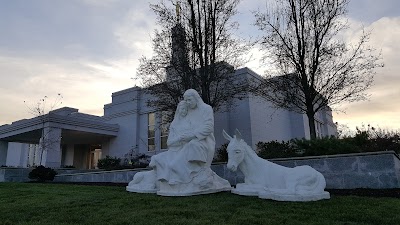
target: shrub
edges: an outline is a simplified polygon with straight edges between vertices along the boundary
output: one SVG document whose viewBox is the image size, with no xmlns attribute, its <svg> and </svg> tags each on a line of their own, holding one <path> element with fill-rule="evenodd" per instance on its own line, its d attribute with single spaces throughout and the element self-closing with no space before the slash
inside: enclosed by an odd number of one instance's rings
<svg viewBox="0 0 400 225">
<path fill-rule="evenodd" d="M 268 142 L 259 142 L 256 144 L 257 150 L 257 154 L 262 158 L 266 159 L 275 158 L 290 157 L 299 156 L 298 152 L 297 154 L 296 152 L 296 148 L 292 145 L 290 141 L 285 142 L 285 141 L 280 142 L 276 141 L 272 141 Z"/>
<path fill-rule="evenodd" d="M 324 155 L 343 154 L 354 153 L 371 152 L 392 150 L 400 154 L 400 136 L 398 132 L 388 132 L 368 127 L 368 129 L 357 129 L 356 134 L 352 137 L 346 137 L 339 139 L 333 136 L 310 140 L 304 139 L 295 139 L 285 142 L 269 141 L 271 142 L 261 142 L 257 143 L 257 151 L 259 156 L 266 159 L 275 158 L 281 158 L 299 156 L 315 156 Z"/>
<path fill-rule="evenodd" d="M 66 165 L 62 166 L 62 168 L 75 168 L 75 166 L 71 165 Z"/>
<path fill-rule="evenodd" d="M 310 156 L 327 155 L 340 154 L 357 153 L 362 151 L 356 144 L 354 144 L 351 138 L 339 139 L 333 136 L 329 137 L 325 137 L 318 139 L 307 140 L 305 139 L 297 140 L 299 139 L 292 140 L 293 145 L 302 152 L 301 156 Z"/>
<path fill-rule="evenodd" d="M 98 164 L 97 165 L 99 169 L 112 170 L 121 169 L 121 164 L 120 166 L 121 160 L 122 159 L 115 157 L 111 157 L 107 155 L 105 158 L 101 159 L 98 160 Z"/>
<path fill-rule="evenodd" d="M 228 160 L 228 156 L 227 149 L 228 143 L 226 143 L 224 144 L 216 150 L 216 154 L 214 159 L 213 162 L 227 162 Z"/>
<path fill-rule="evenodd" d="M 371 150 L 375 150 L 382 151 L 392 150 L 398 153 L 400 153 L 400 139 L 399 135 L 395 134 L 397 135 L 389 136 L 377 137 L 371 140 Z"/>
<path fill-rule="evenodd" d="M 34 179 L 38 181 L 39 182 L 44 182 L 47 180 L 53 181 L 55 176 L 56 174 L 57 176 L 57 172 L 53 169 L 40 165 L 31 171 L 28 176 L 30 180 L 31 179 Z"/>
<path fill-rule="evenodd" d="M 121 168 L 122 169 L 126 169 L 141 168 L 145 168 L 149 165 L 150 159 L 151 157 L 145 154 L 138 154 L 130 153 L 132 154 L 128 154 L 124 159 L 124 162 Z"/>
<path fill-rule="evenodd" d="M 275 141 L 265 142 L 259 142 L 257 145 L 258 155 L 263 158 L 267 159 L 274 158 L 281 158 L 301 156 L 314 156 L 325 155 L 342 154 L 355 153 L 362 152 L 362 148 L 355 143 L 358 141 L 354 141 L 354 138 L 349 138 L 339 139 L 333 136 L 316 139 L 309 140 L 305 139 L 293 139 L 289 141 L 285 142 L 284 141 L 280 142 Z"/>
<path fill-rule="evenodd" d="M 372 127 L 368 126 L 368 129 L 363 132 L 368 132 L 368 141 L 363 147 L 367 152 L 392 150 L 398 152 L 396 153 L 400 153 L 400 135 L 398 131 L 390 131 Z"/>
</svg>

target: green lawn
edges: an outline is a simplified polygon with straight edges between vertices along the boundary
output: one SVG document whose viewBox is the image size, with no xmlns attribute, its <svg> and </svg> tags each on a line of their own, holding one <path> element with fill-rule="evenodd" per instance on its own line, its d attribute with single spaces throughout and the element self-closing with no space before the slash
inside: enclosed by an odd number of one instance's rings
<svg viewBox="0 0 400 225">
<path fill-rule="evenodd" d="M 207 195 L 187 197 L 163 197 L 151 194 L 138 194 L 126 192 L 124 187 L 67 185 L 57 184 L 15 183 L 0 183 L 0 225 L 9 224 L 91 224 L 95 225 L 106 224 L 214 224 L 270 224 L 274 225 L 291 224 L 302 224 L 306 225 L 319 224 L 327 225 L 332 224 L 344 224 L 348 225 L 359 224 L 389 225 L 400 224 L 400 200 L 393 198 L 377 198 L 332 196 L 331 200 L 302 203 L 278 202 L 250 197 L 239 196 L 228 193 L 222 193 Z"/>
</svg>

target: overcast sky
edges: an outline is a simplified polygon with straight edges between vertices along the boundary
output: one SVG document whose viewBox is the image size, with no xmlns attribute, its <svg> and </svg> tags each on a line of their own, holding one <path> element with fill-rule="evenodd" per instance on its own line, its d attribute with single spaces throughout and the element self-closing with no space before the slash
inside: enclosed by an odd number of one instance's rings
<svg viewBox="0 0 400 225">
<path fill-rule="evenodd" d="M 0 125 L 32 116 L 27 108 L 45 96 L 49 97 L 48 103 L 54 102 L 58 93 L 63 94 L 62 106 L 79 108 L 80 112 L 103 116 L 103 105 L 111 102 L 111 93 L 137 85 L 131 78 L 135 77 L 138 60 L 142 55 L 150 56 L 152 52 L 151 45 L 151 37 L 155 28 L 154 14 L 149 9 L 149 2 L 158 2 L 155 0 L 24 0 L 0 0 Z M 368 92 L 371 96 L 369 101 L 342 105 L 338 109 L 345 112 L 334 113 L 334 121 L 346 125 L 353 129 L 363 123 L 390 129 L 400 129 L 400 0 L 352 0 L 349 6 L 349 19 L 352 29 L 346 34 L 350 37 L 357 37 L 362 26 L 372 31 L 370 44 L 382 51 L 385 67 L 377 70 L 374 85 Z M 244 0 L 240 5 L 238 19 L 241 27 L 239 31 L 241 35 L 256 33 L 252 25 L 254 16 L 249 12 L 265 5 L 263 0 Z M 255 59 L 246 66 L 259 73 L 264 72 Z"/>
</svg>

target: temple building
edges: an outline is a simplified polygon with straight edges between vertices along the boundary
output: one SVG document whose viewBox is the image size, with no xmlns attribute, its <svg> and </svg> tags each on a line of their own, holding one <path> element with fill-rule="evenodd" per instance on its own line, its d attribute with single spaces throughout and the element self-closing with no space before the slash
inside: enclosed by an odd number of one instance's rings
<svg viewBox="0 0 400 225">
<path fill-rule="evenodd" d="M 29 119 L 24 119 L 8 124 L 0 126 L 0 166 L 17 167 L 29 167 L 39 165 L 44 165 L 48 167 L 68 167 L 72 166 L 79 169 L 95 169 L 97 165 L 97 160 L 109 156 L 126 159 L 136 154 L 152 155 L 167 150 L 168 124 L 163 112 L 157 111 L 147 105 L 148 100 L 154 97 L 138 86 L 112 93 L 112 102 L 104 105 L 104 116 L 98 116 L 81 113 L 75 108 L 66 107 L 54 110 L 45 115 Z M 297 138 L 309 138 L 308 120 L 306 115 L 282 109 L 276 109 L 269 101 L 248 92 L 243 98 L 233 100 L 231 106 L 215 113 L 215 123 L 214 132 L 217 148 L 226 142 L 222 135 L 222 129 L 232 134 L 236 128 L 241 131 L 244 140 L 254 149 L 259 141 L 286 140 Z M 172 30 L 172 50 L 171 67 L 167 67 L 167 81 L 175 79 L 174 75 L 178 66 L 180 71 L 188 70 L 187 53 L 185 42 L 185 35 L 183 27 L 178 23 Z M 331 111 L 328 107 L 315 114 L 317 137 L 336 135 L 337 131 L 336 126 L 333 120 Z M 245 82 L 262 78 L 250 69 L 246 67 L 234 70 L 233 76 Z M 188 77 L 188 83 L 193 81 Z"/>
<path fill-rule="evenodd" d="M 26 119 L 0 126 L 0 165 L 14 167 L 27 167 L 41 164 L 52 167 L 72 166 L 82 169 L 96 169 L 97 160 L 108 155 L 123 159 L 132 154 L 145 154 L 152 155 L 166 150 L 167 125 L 162 112 L 158 112 L 147 106 L 146 102 L 150 97 L 142 88 L 133 87 L 112 94 L 112 102 L 104 106 L 104 116 L 97 116 L 79 113 L 78 109 L 66 107 L 54 110 L 44 116 Z M 259 141 L 286 140 L 297 138 L 309 138 L 308 120 L 306 114 L 300 114 L 286 110 L 274 108 L 271 103 L 262 98 L 249 93 L 246 98 L 236 99 L 234 103 L 234 107 L 215 113 L 215 128 L 216 148 L 226 142 L 222 135 L 223 128 L 229 133 L 233 133 L 236 128 L 240 130 L 245 141 L 254 148 Z M 332 119 L 332 111 L 328 108 L 319 112 L 315 116 L 317 137 L 336 135 L 337 131 L 336 126 Z M 259 75 L 247 68 L 242 68 L 235 71 L 235 76 L 250 78 Z"/>
</svg>

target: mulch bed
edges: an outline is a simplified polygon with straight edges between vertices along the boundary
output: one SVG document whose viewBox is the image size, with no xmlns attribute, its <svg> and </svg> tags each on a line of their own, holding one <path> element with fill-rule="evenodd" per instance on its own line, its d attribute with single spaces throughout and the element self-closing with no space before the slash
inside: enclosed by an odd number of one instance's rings
<svg viewBox="0 0 400 225">
<path fill-rule="evenodd" d="M 336 196 L 356 196 L 377 197 L 385 197 L 400 198 L 400 188 L 388 189 L 368 189 L 360 188 L 358 189 L 326 189 L 331 195 Z M 68 183 L 54 182 L 50 182 L 48 183 L 59 184 L 84 185 L 101 186 L 114 186 L 125 187 L 129 184 L 125 183 L 121 183 L 101 182 L 80 182 Z"/>
</svg>

